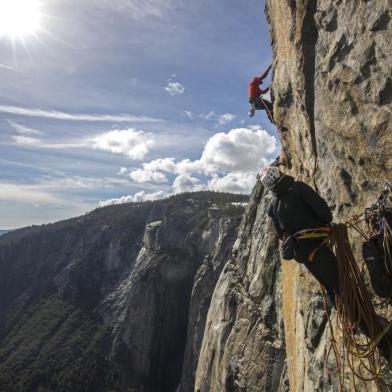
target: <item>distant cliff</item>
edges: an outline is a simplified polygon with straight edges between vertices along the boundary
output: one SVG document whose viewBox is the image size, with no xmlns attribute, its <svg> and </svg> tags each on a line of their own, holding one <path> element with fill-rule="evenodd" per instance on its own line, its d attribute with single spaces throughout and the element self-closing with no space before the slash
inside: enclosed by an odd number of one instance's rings
<svg viewBox="0 0 392 392">
<path fill-rule="evenodd" d="M 54 224 L 15 231 L 0 238 L 0 391 L 37 391 L 172 391 L 177 388 L 182 374 L 191 383 L 197 362 L 196 351 L 200 348 L 206 315 L 215 283 L 231 251 L 244 208 L 237 204 L 248 200 L 245 196 L 214 193 L 197 193 L 180 195 L 161 201 L 102 208 L 82 217 Z M 186 351 L 186 362 L 182 361 L 186 347 L 192 347 Z"/>
</svg>

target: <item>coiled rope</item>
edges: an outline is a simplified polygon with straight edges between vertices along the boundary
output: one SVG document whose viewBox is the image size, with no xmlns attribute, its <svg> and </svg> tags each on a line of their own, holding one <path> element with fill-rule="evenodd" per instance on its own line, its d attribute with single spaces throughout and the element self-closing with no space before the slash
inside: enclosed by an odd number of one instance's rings
<svg viewBox="0 0 392 392">
<path fill-rule="evenodd" d="M 327 355 L 328 358 L 332 347 L 336 360 L 340 387 L 343 391 L 343 371 L 346 360 L 353 375 L 354 390 L 356 390 L 356 378 L 365 382 L 375 381 L 380 389 L 380 384 L 389 385 L 384 379 L 389 369 L 386 361 L 382 359 L 380 352 L 382 350 L 382 355 L 389 357 L 392 352 L 392 341 L 389 332 L 392 322 L 383 328 L 375 311 L 372 302 L 352 251 L 348 235 L 348 228 L 353 226 L 349 224 L 337 224 L 332 227 L 330 234 L 330 246 L 336 255 L 340 282 L 340 295 L 336 298 L 338 327 L 342 332 L 342 353 L 339 352 L 330 317 L 327 313 L 329 327 L 331 332 L 331 345 Z M 365 338 L 357 334 L 358 328 L 364 332 Z"/>
</svg>

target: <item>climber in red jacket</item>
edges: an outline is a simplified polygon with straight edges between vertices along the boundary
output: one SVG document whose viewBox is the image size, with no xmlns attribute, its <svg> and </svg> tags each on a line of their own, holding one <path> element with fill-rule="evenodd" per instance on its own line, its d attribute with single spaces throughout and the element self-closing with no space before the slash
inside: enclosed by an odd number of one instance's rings
<svg viewBox="0 0 392 392">
<path fill-rule="evenodd" d="M 273 113 L 273 106 L 271 102 L 263 98 L 262 95 L 267 93 L 271 87 L 267 87 L 266 89 L 261 89 L 260 86 L 263 82 L 263 81 L 267 76 L 272 66 L 269 66 L 265 72 L 259 77 L 254 77 L 249 86 L 248 91 L 250 107 L 249 114 L 250 117 L 254 116 L 256 110 L 265 110 L 270 121 L 274 124 Z"/>
</svg>

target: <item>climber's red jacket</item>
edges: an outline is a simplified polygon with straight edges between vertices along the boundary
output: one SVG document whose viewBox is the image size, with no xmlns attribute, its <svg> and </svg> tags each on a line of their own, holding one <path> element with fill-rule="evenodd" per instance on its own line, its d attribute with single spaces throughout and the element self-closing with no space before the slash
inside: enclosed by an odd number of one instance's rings
<svg viewBox="0 0 392 392">
<path fill-rule="evenodd" d="M 262 82 L 267 76 L 271 67 L 269 67 L 262 75 L 258 77 L 254 77 L 250 84 L 249 85 L 248 91 L 249 99 L 254 99 L 259 97 L 263 94 L 267 93 L 269 89 L 270 88 L 262 89 L 259 87 Z"/>
</svg>

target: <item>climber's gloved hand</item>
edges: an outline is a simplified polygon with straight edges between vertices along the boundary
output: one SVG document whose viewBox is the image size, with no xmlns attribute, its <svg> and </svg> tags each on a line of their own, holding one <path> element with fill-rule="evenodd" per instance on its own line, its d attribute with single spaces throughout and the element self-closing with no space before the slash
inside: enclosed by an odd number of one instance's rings
<svg viewBox="0 0 392 392">
<path fill-rule="evenodd" d="M 294 248 L 296 243 L 296 239 L 292 236 L 288 236 L 283 239 L 283 240 L 281 244 L 281 250 L 282 258 L 285 260 L 290 260 L 294 259 Z"/>
</svg>

